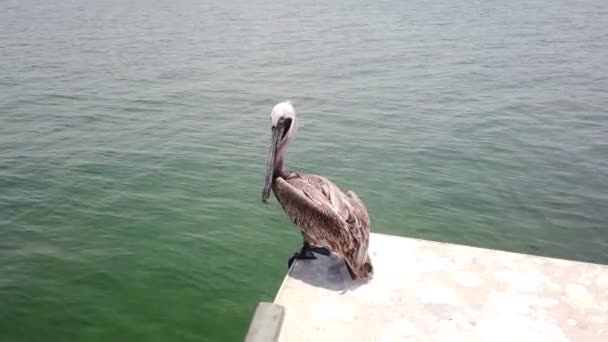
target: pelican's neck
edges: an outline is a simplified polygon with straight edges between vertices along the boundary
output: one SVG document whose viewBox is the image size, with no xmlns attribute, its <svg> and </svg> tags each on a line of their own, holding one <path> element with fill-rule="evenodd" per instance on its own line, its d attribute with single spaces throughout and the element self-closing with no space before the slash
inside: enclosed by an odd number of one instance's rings
<svg viewBox="0 0 608 342">
<path fill-rule="evenodd" d="M 285 164 L 285 157 L 287 153 L 287 140 L 283 145 L 278 148 L 276 152 L 275 162 L 273 168 L 273 172 L 274 178 L 279 177 L 285 178 L 289 173 L 286 169 Z"/>
<path fill-rule="evenodd" d="M 290 172 L 286 169 L 285 162 L 285 158 L 288 150 L 288 146 L 295 138 L 297 128 L 296 123 L 296 119 L 294 115 L 291 124 L 285 138 L 278 146 L 276 151 L 275 162 L 273 168 L 273 172 L 274 178 L 279 177 L 286 178 Z"/>
</svg>

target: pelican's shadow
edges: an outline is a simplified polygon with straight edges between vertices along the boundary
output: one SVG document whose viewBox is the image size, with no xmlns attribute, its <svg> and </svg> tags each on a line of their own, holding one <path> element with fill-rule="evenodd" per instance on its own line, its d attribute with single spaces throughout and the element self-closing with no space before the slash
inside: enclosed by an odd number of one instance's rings
<svg viewBox="0 0 608 342">
<path fill-rule="evenodd" d="M 317 259 L 309 260 L 296 260 L 289 271 L 289 277 L 297 279 L 310 285 L 323 288 L 334 291 L 344 291 L 353 290 L 366 283 L 362 280 L 352 280 L 346 268 L 344 260 L 340 257 L 332 253 L 328 256 L 315 253 Z"/>
</svg>

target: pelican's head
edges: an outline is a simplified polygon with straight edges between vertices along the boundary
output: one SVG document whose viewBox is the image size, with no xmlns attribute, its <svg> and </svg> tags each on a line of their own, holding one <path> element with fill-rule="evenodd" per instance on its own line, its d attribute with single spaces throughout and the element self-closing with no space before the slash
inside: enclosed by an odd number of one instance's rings
<svg viewBox="0 0 608 342">
<path fill-rule="evenodd" d="M 282 102 L 274 106 L 271 113 L 271 133 L 272 137 L 266 174 L 266 180 L 263 192 L 262 199 L 265 204 L 270 194 L 271 186 L 276 168 L 282 168 L 283 159 L 285 151 L 285 148 L 295 135 L 296 125 L 296 116 L 294 108 L 290 102 Z"/>
<path fill-rule="evenodd" d="M 280 123 L 289 120 L 293 121 L 295 118 L 295 111 L 292 104 L 288 101 L 276 104 L 273 108 L 271 112 L 271 122 L 273 128 L 278 127 Z"/>
</svg>

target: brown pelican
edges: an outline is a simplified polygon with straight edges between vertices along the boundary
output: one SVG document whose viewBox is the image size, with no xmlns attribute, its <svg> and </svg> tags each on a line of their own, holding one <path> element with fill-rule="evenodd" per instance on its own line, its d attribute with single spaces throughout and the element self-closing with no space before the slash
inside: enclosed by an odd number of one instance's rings
<svg viewBox="0 0 608 342">
<path fill-rule="evenodd" d="M 356 194 L 350 190 L 346 195 L 332 182 L 325 177 L 309 174 L 300 174 L 286 170 L 284 164 L 288 144 L 294 139 L 296 130 L 296 117 L 294 107 L 288 102 L 283 102 L 274 106 L 271 113 L 272 135 L 265 184 L 262 196 L 263 203 L 267 203 L 271 189 L 289 217 L 300 229 L 304 239 L 303 246 L 289 261 L 289 267 L 294 259 L 316 259 L 312 251 L 328 255 L 330 251 L 344 258 L 347 269 L 352 279 L 370 279 L 373 274 L 373 268 L 368 252 L 368 245 L 370 229 L 370 220 L 365 206 Z"/>
</svg>

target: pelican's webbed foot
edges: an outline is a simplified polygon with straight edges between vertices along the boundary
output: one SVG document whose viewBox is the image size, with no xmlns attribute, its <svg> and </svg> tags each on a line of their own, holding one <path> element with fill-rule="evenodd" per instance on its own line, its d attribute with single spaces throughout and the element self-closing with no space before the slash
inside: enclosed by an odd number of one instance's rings
<svg viewBox="0 0 608 342">
<path fill-rule="evenodd" d="M 292 257 L 289 258 L 288 263 L 288 268 L 290 268 L 293 263 L 296 259 L 301 260 L 310 260 L 317 259 L 313 252 L 323 255 L 328 256 L 330 255 L 330 251 L 326 248 L 322 247 L 312 246 L 305 242 L 300 251 L 295 253 Z"/>
<path fill-rule="evenodd" d="M 328 256 L 330 255 L 330 251 L 326 248 L 325 247 L 309 246 L 308 251 L 311 251 L 321 255 Z"/>
</svg>

